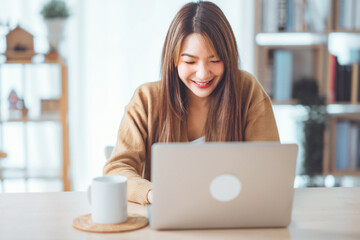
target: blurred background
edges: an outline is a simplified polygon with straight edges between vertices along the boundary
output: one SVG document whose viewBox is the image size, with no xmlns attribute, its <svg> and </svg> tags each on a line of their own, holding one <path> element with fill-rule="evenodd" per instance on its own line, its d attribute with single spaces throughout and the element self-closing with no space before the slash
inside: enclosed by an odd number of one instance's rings
<svg viewBox="0 0 360 240">
<path fill-rule="evenodd" d="M 32 0 L 0 0 L 0 192 L 86 190 L 92 178 L 101 174 L 106 161 L 105 148 L 115 144 L 118 128 L 126 107 L 139 84 L 160 80 L 160 58 L 165 35 L 176 12 L 188 1 L 144 0 L 123 1 L 113 0 L 68 0 L 64 1 Z M 360 0 L 297 0 L 251 1 L 219 0 L 214 2 L 223 10 L 233 29 L 240 53 L 241 68 L 255 75 L 273 100 L 276 119 L 282 143 L 298 143 L 300 147 L 295 187 L 320 186 L 359 186 L 360 163 L 359 139 L 360 113 L 359 94 Z"/>
</svg>

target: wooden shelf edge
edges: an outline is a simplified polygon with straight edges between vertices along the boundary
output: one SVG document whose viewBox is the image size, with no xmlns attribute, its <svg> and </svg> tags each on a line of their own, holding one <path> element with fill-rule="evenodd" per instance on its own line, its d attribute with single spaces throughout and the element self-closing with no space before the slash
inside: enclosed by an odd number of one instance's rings
<svg viewBox="0 0 360 240">
<path fill-rule="evenodd" d="M 65 65 L 66 60 L 62 58 L 52 60 L 48 59 L 45 58 L 43 54 L 37 54 L 31 59 L 13 59 L 7 60 L 7 59 L 0 61 L 0 65 L 3 64 L 54 64 Z M 4 56 L 1 52 L 0 55 L 0 56 Z"/>
<path fill-rule="evenodd" d="M 340 171 L 338 170 L 334 171 L 330 171 L 325 174 L 328 175 L 339 176 L 360 176 L 360 169 L 358 170 L 348 170 Z"/>
<path fill-rule="evenodd" d="M 349 33 L 360 34 L 360 30 L 355 30 L 357 29 L 353 30 L 338 29 L 335 29 L 329 33 Z"/>
<path fill-rule="evenodd" d="M 61 120 L 60 116 L 55 116 L 57 117 L 50 117 L 32 118 L 28 118 L 12 119 L 8 119 L 0 120 L 0 123 L 17 122 L 49 122 L 60 122 Z"/>
</svg>

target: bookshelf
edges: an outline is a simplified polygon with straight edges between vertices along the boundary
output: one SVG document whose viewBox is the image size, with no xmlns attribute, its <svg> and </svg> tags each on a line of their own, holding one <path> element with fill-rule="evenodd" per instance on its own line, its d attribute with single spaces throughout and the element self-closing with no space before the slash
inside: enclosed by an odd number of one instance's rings
<svg viewBox="0 0 360 240">
<path fill-rule="evenodd" d="M 255 74 L 271 98 L 274 105 L 283 104 L 294 105 L 298 103 L 293 99 L 293 84 L 303 79 L 312 79 L 316 81 L 319 89 L 319 95 L 325 97 L 327 106 L 334 105 L 342 110 L 333 113 L 329 112 L 329 119 L 324 132 L 324 141 L 322 174 L 332 174 L 337 176 L 350 175 L 360 176 L 360 164 L 356 160 L 355 147 L 359 146 L 358 141 L 354 141 L 358 133 L 355 129 L 360 128 L 360 17 L 360 0 L 276 0 L 272 1 L 262 0 L 255 0 L 255 62 L 254 66 Z M 336 154 L 340 155 L 346 148 L 351 156 L 343 163 Z M 347 112 L 347 106 L 355 107 L 355 111 Z M 347 40 L 352 38 L 353 44 Z"/>
<path fill-rule="evenodd" d="M 67 64 L 61 60 L 47 61 L 49 60 L 10 60 L 0 62 L 0 148 L 5 150 L 8 155 L 6 160 L 9 164 L 6 167 L 4 162 L 2 165 L 2 174 L 0 177 L 2 180 L 11 179 L 22 179 L 27 180 L 31 179 L 60 180 L 64 191 L 71 191 L 69 172 L 69 141 L 68 108 Z M 9 96 L 12 90 L 16 91 L 28 110 L 25 115 L 21 110 L 11 110 Z M 45 102 L 49 98 L 59 104 L 45 110 L 46 105 L 41 102 Z"/>
</svg>

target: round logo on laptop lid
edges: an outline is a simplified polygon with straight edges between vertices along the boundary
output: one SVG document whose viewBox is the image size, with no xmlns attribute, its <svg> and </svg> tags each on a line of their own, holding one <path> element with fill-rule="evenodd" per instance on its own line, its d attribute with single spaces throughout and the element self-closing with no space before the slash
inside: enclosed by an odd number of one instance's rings
<svg viewBox="0 0 360 240">
<path fill-rule="evenodd" d="M 217 176 L 211 181 L 210 186 L 210 192 L 213 198 L 217 200 L 222 202 L 226 202 L 230 201 L 234 199 L 240 194 L 242 186 L 240 180 L 235 176 L 231 174 L 222 174 Z"/>
</svg>

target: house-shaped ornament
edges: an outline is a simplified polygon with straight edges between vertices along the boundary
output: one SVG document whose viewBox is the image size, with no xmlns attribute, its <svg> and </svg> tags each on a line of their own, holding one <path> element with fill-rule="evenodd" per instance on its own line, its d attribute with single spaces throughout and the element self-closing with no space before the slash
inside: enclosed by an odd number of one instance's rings
<svg viewBox="0 0 360 240">
<path fill-rule="evenodd" d="M 9 110 L 19 110 L 21 109 L 19 105 L 20 99 L 15 91 L 16 90 L 11 90 L 11 91 L 8 97 L 9 105 Z"/>
<path fill-rule="evenodd" d="M 6 56 L 8 60 L 19 60 L 17 59 L 26 60 L 30 60 L 32 56 L 36 55 L 35 54 L 34 49 L 34 39 L 33 35 L 26 31 L 18 25 L 17 27 L 8 33 L 6 37 L 6 41 L 7 49 L 5 53 L 5 57 Z"/>
<path fill-rule="evenodd" d="M 9 105 L 9 118 L 12 119 L 18 119 L 22 117 L 23 118 L 27 117 L 28 110 L 25 105 L 23 99 L 20 99 L 15 91 L 16 90 L 12 90 L 9 95 L 8 97 Z"/>
</svg>

